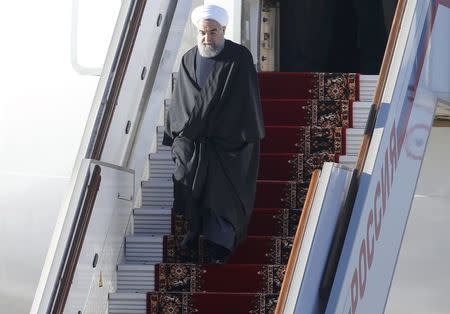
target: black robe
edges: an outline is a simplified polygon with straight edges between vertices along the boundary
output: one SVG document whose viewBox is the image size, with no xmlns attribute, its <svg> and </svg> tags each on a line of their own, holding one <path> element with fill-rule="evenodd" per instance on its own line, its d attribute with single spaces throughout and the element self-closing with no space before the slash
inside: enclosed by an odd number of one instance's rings
<svg viewBox="0 0 450 314">
<path fill-rule="evenodd" d="M 201 232 L 204 221 L 208 217 L 217 217 L 229 223 L 234 229 L 236 238 L 235 244 L 239 243 L 245 236 L 254 201 L 259 163 L 259 143 L 264 135 L 263 117 L 261 108 L 257 77 L 251 54 L 245 47 L 226 40 L 224 48 L 220 54 L 216 56 L 214 65 L 203 87 L 199 88 L 195 78 L 195 59 L 197 52 L 197 47 L 192 48 L 183 56 L 167 117 L 163 144 L 172 146 L 172 156 L 176 165 L 173 176 L 174 182 L 174 209 L 185 216 L 190 223 L 191 230 Z"/>
</svg>

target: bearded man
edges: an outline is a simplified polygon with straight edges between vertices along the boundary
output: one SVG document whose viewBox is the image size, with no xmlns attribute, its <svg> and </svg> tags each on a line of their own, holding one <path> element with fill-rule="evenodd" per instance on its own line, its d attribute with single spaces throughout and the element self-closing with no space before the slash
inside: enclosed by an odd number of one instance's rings
<svg viewBox="0 0 450 314">
<path fill-rule="evenodd" d="M 184 237 L 182 244 L 184 248 L 195 249 L 198 242 L 198 237 L 202 234 L 211 263 L 224 263 L 236 247 L 245 237 L 254 202 L 259 162 L 260 141 L 264 136 L 264 127 L 256 72 L 251 54 L 248 49 L 224 38 L 228 17 L 226 10 L 216 5 L 203 5 L 192 10 L 191 20 L 198 30 L 197 45 L 191 49 L 183 56 L 168 113 L 163 143 L 172 147 L 172 156 L 175 162 L 174 180 L 174 210 L 185 217 L 189 225 L 189 231 Z"/>
</svg>

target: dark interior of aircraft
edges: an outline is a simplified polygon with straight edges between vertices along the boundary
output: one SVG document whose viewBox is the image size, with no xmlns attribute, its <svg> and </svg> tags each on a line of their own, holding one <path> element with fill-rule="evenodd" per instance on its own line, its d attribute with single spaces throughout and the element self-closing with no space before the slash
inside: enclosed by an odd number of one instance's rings
<svg viewBox="0 0 450 314">
<path fill-rule="evenodd" d="M 281 0 L 279 4 L 280 10 L 280 71 L 318 72 L 355 72 L 365 74 L 378 74 L 379 72 L 388 36 L 395 11 L 397 0 Z"/>
</svg>

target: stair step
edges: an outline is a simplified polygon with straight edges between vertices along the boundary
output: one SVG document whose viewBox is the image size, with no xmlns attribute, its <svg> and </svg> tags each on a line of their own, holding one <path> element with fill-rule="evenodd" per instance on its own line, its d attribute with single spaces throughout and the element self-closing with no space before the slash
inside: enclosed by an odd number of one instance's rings
<svg viewBox="0 0 450 314">
<path fill-rule="evenodd" d="M 164 161 L 168 159 L 170 160 L 171 159 L 171 155 L 170 152 L 165 152 L 159 152 L 153 153 L 149 155 L 149 159 L 152 160 L 156 161 L 160 160 L 164 160 Z"/>
<path fill-rule="evenodd" d="M 146 314 L 147 303 L 146 305 L 147 296 L 146 293 L 110 293 L 108 297 L 109 299 L 108 314 Z"/>
<path fill-rule="evenodd" d="M 352 101 L 347 100 L 331 101 L 332 100 L 323 101 L 307 99 L 262 99 L 262 109 L 265 125 L 294 126 L 317 126 L 352 127 L 351 117 L 353 113 L 358 111 L 358 107 L 352 108 Z"/>
<path fill-rule="evenodd" d="M 152 206 L 157 206 L 172 207 L 173 203 L 173 184 L 171 179 L 155 178 L 151 178 L 150 180 L 142 182 L 142 203 L 143 207 Z"/>
<path fill-rule="evenodd" d="M 360 84 L 359 88 L 360 92 L 360 101 L 367 101 L 372 102 L 375 94 L 376 88 L 378 81 L 378 75 L 360 75 Z"/>
<path fill-rule="evenodd" d="M 339 156 L 339 163 L 345 165 L 349 167 L 354 167 L 356 166 L 357 158 L 359 157 L 355 156 L 351 156 L 343 155 L 341 156 Z"/>
<path fill-rule="evenodd" d="M 350 131 L 351 136 L 347 141 L 346 149 L 351 155 L 356 156 L 359 154 L 359 148 L 363 137 L 363 133 L 359 133 Z M 150 171 L 152 179 L 163 179 L 170 182 L 174 168 L 175 167 L 166 167 L 164 170 Z M 285 178 L 286 174 L 278 168 L 274 169 L 266 168 L 274 171 L 270 171 L 275 174 L 272 178 L 263 177 L 265 178 L 259 177 L 259 179 L 286 180 L 288 180 L 291 178 Z M 358 120 L 354 118 L 354 123 L 362 129 L 364 129 L 366 124 L 367 120 L 366 118 Z M 154 191 L 147 187 L 144 189 L 148 190 L 148 194 L 145 194 L 150 198 L 154 196 Z M 287 155 L 291 156 L 294 154 L 287 154 L 279 153 L 278 155 L 282 158 L 283 155 Z M 173 199 L 167 196 L 168 205 L 171 205 L 170 201 Z M 167 162 L 173 164 L 172 160 L 167 159 Z M 263 159 L 266 154 L 261 154 L 261 159 Z M 157 195 L 163 195 L 165 192 L 162 193 Z M 332 160 L 323 160 L 326 161 L 334 161 Z M 362 121 L 358 124 L 358 121 Z M 168 190 L 166 193 L 170 193 Z M 291 166 L 294 167 L 294 165 Z M 262 167 L 259 168 L 262 169 Z"/>
<path fill-rule="evenodd" d="M 160 279 L 155 282 L 155 290 L 163 292 L 228 292 L 251 293 L 279 293 L 284 275 L 286 265 L 269 265 L 247 264 L 226 264 L 219 267 L 213 265 L 209 265 L 169 263 L 162 263 L 155 266 L 156 277 Z"/>
<path fill-rule="evenodd" d="M 340 100 L 359 100 L 358 89 L 358 85 L 359 75 L 352 73 L 316 73 L 294 72 L 259 72 L 258 76 L 261 98 L 296 99 Z M 338 87 L 339 93 L 334 93 L 334 87 Z M 344 83 L 336 86 L 337 81 Z M 327 82 L 329 82 L 333 85 L 327 87 Z"/>
<path fill-rule="evenodd" d="M 275 208 L 254 208 L 250 220 L 247 233 L 250 236 L 275 236 L 290 237 L 295 235 L 301 212 L 301 211 L 297 209 Z M 177 235 L 183 235 L 187 232 L 188 228 L 186 221 L 181 215 L 174 215 L 173 220 L 174 218 L 172 234 Z"/>
<path fill-rule="evenodd" d="M 150 303 L 149 306 L 150 309 L 149 314 L 156 314 L 165 313 L 164 308 L 170 308 L 172 313 L 224 314 L 273 313 L 275 309 L 276 303 L 278 298 L 278 294 L 245 293 L 193 293 L 183 292 L 167 293 L 153 292 L 148 298 Z M 182 310 L 186 308 L 190 309 L 187 312 Z"/>
<path fill-rule="evenodd" d="M 295 193 L 298 193 L 299 189 L 303 190 L 308 188 L 308 182 L 303 182 L 297 183 L 294 181 L 284 181 L 274 180 L 270 181 L 266 180 L 258 180 L 256 194 L 255 207 L 262 208 L 302 208 L 303 204 L 301 200 L 297 199 L 295 195 L 293 200 L 291 196 Z M 146 191 L 152 189 L 155 191 L 166 191 L 166 196 L 159 196 L 161 201 L 163 199 L 168 203 L 172 204 L 173 200 L 173 195 L 168 196 L 169 195 L 169 191 L 172 192 L 173 186 L 172 182 L 168 182 L 155 181 L 153 179 L 146 181 L 145 187 L 143 187 L 143 203 L 145 207 L 147 203 L 155 203 L 156 196 L 147 196 L 152 194 Z M 268 190 L 262 188 L 266 186 Z"/>
<path fill-rule="evenodd" d="M 139 263 L 143 264 L 145 263 L 149 264 L 162 262 L 163 252 L 163 236 L 153 236 L 133 235 L 126 237 L 125 246 L 125 251 L 126 259 L 127 263 Z"/>
<path fill-rule="evenodd" d="M 338 160 L 336 154 L 329 154 L 323 153 L 313 154 L 309 156 L 303 154 L 275 153 L 264 153 L 260 155 L 260 164 L 258 178 L 260 180 L 276 180 L 287 181 L 291 180 L 302 181 L 309 180 L 313 170 L 321 168 L 324 161 L 333 162 L 337 162 Z"/>
<path fill-rule="evenodd" d="M 283 265 L 287 263 L 292 245 L 293 237 L 261 236 L 249 236 L 240 243 L 233 255 L 229 260 L 227 264 L 260 264 Z M 170 235 L 164 237 L 164 263 L 205 263 L 208 259 L 208 255 L 207 248 L 202 240 L 199 241 L 198 250 L 186 251 L 181 249 L 180 245 L 183 237 Z"/>
<path fill-rule="evenodd" d="M 171 230 L 171 211 L 170 207 L 144 207 L 142 208 L 135 208 L 133 212 L 134 214 L 134 235 L 161 235 L 170 234 Z"/>
<path fill-rule="evenodd" d="M 294 127 L 266 126 L 266 136 L 261 143 L 261 153 L 295 153 L 312 154 L 320 152 L 325 153 L 353 155 L 358 155 L 364 129 L 325 128 L 305 127 Z M 325 146 L 327 149 L 323 150 Z M 303 141 L 303 143 L 298 142 Z"/>
<path fill-rule="evenodd" d="M 155 268 L 153 264 L 145 265 L 123 264 L 117 266 L 117 292 L 146 292 L 154 290 L 155 274 Z"/>
<path fill-rule="evenodd" d="M 157 165 L 166 165 L 171 167 L 171 169 L 174 169 L 174 165 L 171 159 L 170 154 L 170 147 L 162 145 L 163 127 L 157 127 L 158 139 L 158 153 L 150 155 L 156 155 L 154 156 L 150 156 L 150 171 L 152 174 L 152 165 L 156 166 Z M 364 101 L 358 101 L 354 102 L 353 106 L 353 128 L 357 128 L 364 129 L 366 125 L 368 116 L 372 103 L 373 93 Z M 164 174 L 157 171 L 153 171 L 154 175 L 162 174 L 161 177 L 166 177 Z M 156 161 L 152 163 L 152 157 Z M 266 129 L 271 126 L 266 125 Z M 157 169 L 161 169 L 159 166 Z"/>
</svg>

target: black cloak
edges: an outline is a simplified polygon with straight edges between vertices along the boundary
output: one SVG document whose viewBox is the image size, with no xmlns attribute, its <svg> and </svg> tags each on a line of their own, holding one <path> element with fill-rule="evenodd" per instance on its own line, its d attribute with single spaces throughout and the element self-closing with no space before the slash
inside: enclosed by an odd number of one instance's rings
<svg viewBox="0 0 450 314">
<path fill-rule="evenodd" d="M 251 54 L 248 49 L 227 39 L 222 52 L 214 58 L 215 62 L 203 88 L 199 87 L 195 79 L 195 59 L 198 47 L 194 47 L 185 54 L 182 59 L 170 106 L 168 111 L 163 144 L 172 147 L 172 157 L 175 163 L 174 179 L 174 209 L 185 216 L 190 223 L 191 230 L 201 231 L 202 218 L 209 215 L 215 215 L 231 224 L 234 229 L 237 245 L 245 236 L 254 202 L 259 163 L 259 142 L 264 136 L 264 129 L 257 77 Z"/>
</svg>

